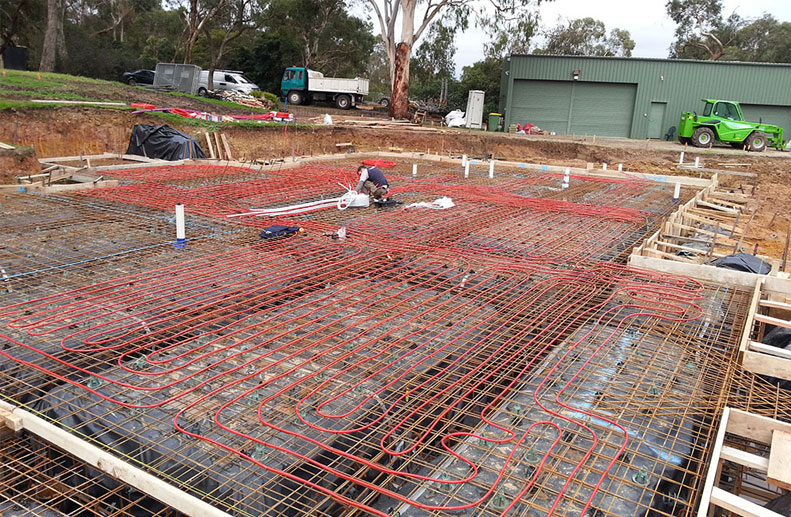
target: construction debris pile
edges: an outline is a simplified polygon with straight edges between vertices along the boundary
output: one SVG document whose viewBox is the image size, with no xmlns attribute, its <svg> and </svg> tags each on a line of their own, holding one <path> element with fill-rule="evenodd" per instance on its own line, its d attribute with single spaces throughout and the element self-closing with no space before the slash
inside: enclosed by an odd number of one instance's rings
<svg viewBox="0 0 791 517">
<path fill-rule="evenodd" d="M 263 109 L 272 109 L 274 106 L 266 99 L 262 97 L 258 98 L 237 90 L 223 90 L 220 95 L 221 99 L 249 107 Z"/>
<path fill-rule="evenodd" d="M 126 459 L 225 514 L 289 516 L 568 515 L 683 515 L 694 509 L 705 471 L 705 451 L 717 431 L 713 423 L 726 400 L 751 291 L 628 267 L 625 257 L 676 208 L 673 185 L 627 177 L 601 178 L 503 166 L 491 177 L 484 162 L 461 170 L 456 162 L 399 163 L 388 173 L 393 193 L 407 205 L 450 197 L 454 202 L 441 210 L 401 206 L 308 212 L 281 209 L 337 197 L 340 185 L 355 183 L 357 159 L 345 158 L 327 162 L 253 168 L 197 164 L 119 169 L 105 173 L 122 184 L 65 195 L 6 198 L 2 232 L 9 237 L 0 252 L 0 393 L 3 400 L 45 416 L 78 437 Z M 106 475 L 88 490 L 107 492 L 99 506 L 134 514 L 145 503 Z M 13 501 L 47 504 L 28 489 L 34 481 L 22 475 L 0 478 L 0 492 Z M 187 245 L 173 247 L 173 207 L 185 206 Z M 744 407 L 769 401 L 774 386 L 756 377 Z M 260 240 L 258 231 L 274 223 L 306 230 L 288 237 Z M 75 490 L 80 476 L 63 476 L 51 491 Z M 260 209 L 272 217 L 227 217 Z M 693 189 L 683 188 L 680 203 L 693 197 Z M 341 227 L 346 239 L 330 239 Z M 17 444 L 26 451 L 43 445 Z"/>
</svg>

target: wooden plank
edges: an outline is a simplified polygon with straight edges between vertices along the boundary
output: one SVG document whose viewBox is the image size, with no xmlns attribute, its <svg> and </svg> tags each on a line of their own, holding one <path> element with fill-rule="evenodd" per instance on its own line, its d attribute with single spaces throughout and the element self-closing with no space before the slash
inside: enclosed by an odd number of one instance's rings
<svg viewBox="0 0 791 517">
<path fill-rule="evenodd" d="M 791 433 L 791 424 L 763 416 L 736 409 L 730 409 L 730 414 L 727 423 L 727 432 L 765 444 L 771 444 L 773 431 L 777 430 L 789 433 Z"/>
<path fill-rule="evenodd" d="M 717 198 L 730 201 L 735 203 L 742 204 L 748 204 L 751 198 L 745 194 L 739 193 L 733 193 L 717 190 L 712 195 Z"/>
<path fill-rule="evenodd" d="M 675 244 L 667 242 L 662 241 L 658 241 L 657 244 L 661 246 L 665 246 L 670 248 L 682 250 L 691 252 L 700 255 L 704 255 L 709 257 L 713 256 L 718 258 L 727 256 L 720 253 L 713 253 L 713 246 L 717 246 L 715 242 L 710 242 L 709 250 L 705 251 L 700 249 L 692 248 L 687 246 Z"/>
<path fill-rule="evenodd" d="M 43 158 L 39 159 L 40 164 L 54 164 L 58 162 L 69 161 L 84 161 L 87 157 L 95 160 L 100 159 L 106 159 L 117 158 L 119 155 L 111 153 L 102 153 L 104 154 L 86 156 L 82 155 L 70 156 L 57 157 Z"/>
<path fill-rule="evenodd" d="M 21 417 L 15 414 L 11 411 L 5 408 L 0 407 L 0 422 L 4 427 L 9 429 L 14 432 L 17 432 L 23 429 Z"/>
<path fill-rule="evenodd" d="M 225 134 L 221 133 L 220 135 L 223 143 L 226 156 L 226 160 L 231 161 L 233 160 L 230 147 L 227 139 Z"/>
<path fill-rule="evenodd" d="M 670 261 L 677 261 L 682 263 L 691 264 L 695 264 L 699 263 L 692 259 L 680 256 L 671 253 L 665 252 L 654 248 L 653 253 L 654 253 L 665 258 Z"/>
<path fill-rule="evenodd" d="M 143 162 L 122 164 L 102 166 L 97 166 L 92 169 L 94 171 L 108 171 L 130 169 L 134 169 L 151 167 L 170 166 L 181 165 L 185 163 L 185 160 L 170 161 L 166 160 L 150 160 L 152 161 Z"/>
<path fill-rule="evenodd" d="M 730 408 L 726 406 L 723 411 L 715 441 L 714 442 L 710 458 L 708 469 L 705 480 L 703 484 L 700 502 L 698 512 L 698 517 L 708 517 L 710 504 L 717 479 L 717 474 L 723 442 L 730 417 Z"/>
<path fill-rule="evenodd" d="M 754 318 L 756 321 L 777 326 L 785 328 L 791 328 L 791 321 L 785 319 L 775 318 L 770 316 L 759 314 L 755 314 Z"/>
<path fill-rule="evenodd" d="M 688 276 L 696 279 L 720 284 L 750 287 L 754 286 L 756 281 L 762 275 L 725 269 L 703 264 L 694 264 L 672 260 L 668 260 L 638 255 L 630 255 L 628 264 L 632 267 L 683 276 Z"/>
<path fill-rule="evenodd" d="M 704 172 L 715 173 L 725 175 L 730 175 L 744 177 L 748 177 L 752 178 L 757 177 L 757 174 L 748 172 L 727 170 L 715 169 L 700 167 L 695 167 L 692 165 L 683 164 L 676 167 L 683 170 L 690 170 Z"/>
<path fill-rule="evenodd" d="M 728 222 L 732 224 L 736 218 L 732 215 L 724 213 L 715 212 L 711 210 L 700 208 L 691 208 L 683 214 L 689 213 L 697 215 L 704 217 L 713 221 Z"/>
<path fill-rule="evenodd" d="M 747 349 L 751 340 L 754 321 L 754 318 L 761 295 L 761 291 L 764 284 L 764 278 L 759 277 L 754 283 L 753 294 L 751 298 L 751 302 L 748 308 L 745 324 L 742 331 L 740 345 L 739 349 L 741 353 L 745 352 Z"/>
<path fill-rule="evenodd" d="M 787 277 L 773 276 L 766 275 L 763 289 L 764 293 L 770 292 L 771 293 L 778 293 L 784 296 L 791 296 L 791 278 Z M 767 260 L 764 256 L 757 255 L 764 260 Z"/>
<path fill-rule="evenodd" d="M 738 212 L 741 212 L 747 202 L 745 199 L 741 202 L 734 202 L 728 198 L 724 198 L 718 193 L 714 193 L 708 198 L 711 200 L 715 200 L 717 204 L 730 207 L 734 209 Z"/>
<path fill-rule="evenodd" d="M 680 223 L 676 223 L 675 226 L 680 229 L 686 230 L 697 233 L 714 236 L 714 232 L 702 229 L 701 228 Z M 738 242 L 733 239 L 728 238 L 727 234 L 722 234 L 717 238 L 722 241 L 727 245 Z M 685 213 L 682 215 L 685 217 L 691 218 L 691 214 Z M 710 224 L 714 223 L 714 221 L 706 221 L 705 224 Z"/>
<path fill-rule="evenodd" d="M 772 439 L 767 474 L 767 481 L 777 486 L 787 490 L 791 490 L 791 433 L 779 430 L 775 430 L 772 434 Z"/>
<path fill-rule="evenodd" d="M 745 370 L 758 374 L 771 376 L 787 380 L 791 380 L 791 360 L 778 357 L 761 352 L 756 352 L 751 350 L 743 351 L 742 366 Z"/>
<path fill-rule="evenodd" d="M 717 506 L 723 508 L 743 517 L 783 517 L 782 515 L 767 509 L 757 504 L 714 486 L 711 497 L 711 502 Z M 698 513 L 699 516 L 706 515 Z"/>
<path fill-rule="evenodd" d="M 152 158 L 140 155 L 136 155 L 124 154 L 122 155 L 117 155 L 118 158 L 125 160 L 143 162 L 157 162 L 161 160 Z"/>
<path fill-rule="evenodd" d="M 119 180 L 106 180 L 100 181 L 92 180 L 91 182 L 44 186 L 40 184 L 35 184 L 23 185 L 19 184 L 9 185 L 0 185 L 0 192 L 9 193 L 21 193 L 21 194 L 33 192 L 49 193 L 58 192 L 73 191 L 87 189 L 119 186 Z"/>
<path fill-rule="evenodd" d="M 4 401 L 0 401 L 0 408 L 12 413 L 20 418 L 22 428 L 39 436 L 50 443 L 73 454 L 94 467 L 124 482 L 187 515 L 196 516 L 230 517 L 228 514 L 166 482 L 71 434 L 67 431 L 29 412 L 11 405 Z"/>
<path fill-rule="evenodd" d="M 219 133 L 213 133 L 214 139 L 215 140 L 217 157 L 220 161 L 224 159 L 222 151 L 222 148 L 220 140 Z"/>
<path fill-rule="evenodd" d="M 214 149 L 211 141 L 211 137 L 209 133 L 205 131 L 205 135 L 208 149 L 210 156 L 211 159 L 216 159 L 216 157 Z"/>
<path fill-rule="evenodd" d="M 702 223 L 710 225 L 714 225 L 717 221 L 712 219 L 708 219 L 688 212 L 684 212 L 683 216 Z M 689 227 L 689 229 L 702 233 L 710 235 L 716 235 L 715 233 L 708 230 L 701 229 L 696 227 Z M 719 234 L 718 239 L 728 240 L 727 235 L 725 234 Z M 734 229 L 731 227 L 729 230 L 733 229 L 733 233 L 735 234 L 737 229 Z"/>
<path fill-rule="evenodd" d="M 758 352 L 766 354 L 791 360 L 791 351 L 754 341 L 749 341 L 749 349 Z"/>
<path fill-rule="evenodd" d="M 755 454 L 728 446 L 723 446 L 721 450 L 720 458 L 726 460 L 763 472 L 768 471 L 769 459 Z"/>
<path fill-rule="evenodd" d="M 762 300 L 758 303 L 763 307 L 772 308 L 783 310 L 791 310 L 791 303 L 782 302 L 769 300 Z"/>
<path fill-rule="evenodd" d="M 69 100 L 47 99 L 34 99 L 30 101 L 34 103 L 47 104 L 58 104 L 81 105 L 91 105 L 110 106 L 125 107 L 128 105 L 125 103 L 117 102 L 95 101 L 73 101 Z"/>
<path fill-rule="evenodd" d="M 738 210 L 713 203 L 706 201 L 699 201 L 697 205 L 703 206 L 731 214 L 738 214 L 739 212 Z"/>
</svg>

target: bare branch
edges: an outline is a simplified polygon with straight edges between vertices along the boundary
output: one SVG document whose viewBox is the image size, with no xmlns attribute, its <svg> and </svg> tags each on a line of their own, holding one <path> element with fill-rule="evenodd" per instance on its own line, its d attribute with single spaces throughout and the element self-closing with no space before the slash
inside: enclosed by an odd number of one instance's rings
<svg viewBox="0 0 791 517">
<path fill-rule="evenodd" d="M 119 17 L 110 26 L 100 30 L 93 33 L 94 36 L 104 34 L 109 32 L 117 28 L 123 21 L 132 11 L 131 7 L 123 11 Z"/>
<path fill-rule="evenodd" d="M 433 10 L 427 9 L 423 21 L 420 26 L 415 32 L 414 36 L 414 40 L 418 40 L 424 31 L 435 17 L 437 16 L 442 8 L 450 4 L 452 2 L 449 0 L 443 0 L 434 6 Z"/>
<path fill-rule="evenodd" d="M 366 0 L 371 4 L 375 11 L 380 25 L 380 30 L 383 41 L 386 45 L 388 44 L 387 37 L 388 32 L 386 31 L 385 21 L 382 16 L 382 13 L 378 5 L 375 0 Z"/>
</svg>

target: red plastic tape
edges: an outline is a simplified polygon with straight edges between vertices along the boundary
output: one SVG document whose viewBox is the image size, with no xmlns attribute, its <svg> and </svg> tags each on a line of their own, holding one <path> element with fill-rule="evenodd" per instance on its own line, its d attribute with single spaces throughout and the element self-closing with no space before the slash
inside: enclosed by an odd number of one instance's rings
<svg viewBox="0 0 791 517">
<path fill-rule="evenodd" d="M 170 109 L 171 113 L 179 115 L 183 117 L 191 117 L 190 113 L 182 109 L 178 108 L 174 108 Z"/>
</svg>

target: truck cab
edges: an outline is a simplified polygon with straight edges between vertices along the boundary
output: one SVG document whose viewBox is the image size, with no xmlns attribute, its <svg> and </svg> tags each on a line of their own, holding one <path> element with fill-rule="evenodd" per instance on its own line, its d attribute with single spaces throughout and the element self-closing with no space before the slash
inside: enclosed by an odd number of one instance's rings
<svg viewBox="0 0 791 517">
<path fill-rule="evenodd" d="M 713 116 L 723 119 L 738 121 L 745 121 L 739 104 L 731 101 L 711 101 L 705 103 L 704 107 L 703 116 Z"/>
<path fill-rule="evenodd" d="M 307 69 L 295 67 L 285 69 L 281 83 L 281 89 L 283 94 L 291 104 L 301 104 L 307 100 Z"/>
<path fill-rule="evenodd" d="M 307 104 L 314 100 L 319 101 L 331 101 L 340 109 L 348 109 L 357 104 L 361 103 L 364 97 L 368 92 L 368 80 L 359 78 L 350 79 L 344 78 L 327 78 L 320 72 L 303 67 L 288 67 L 284 71 L 281 83 L 281 92 L 290 104 Z"/>
</svg>

